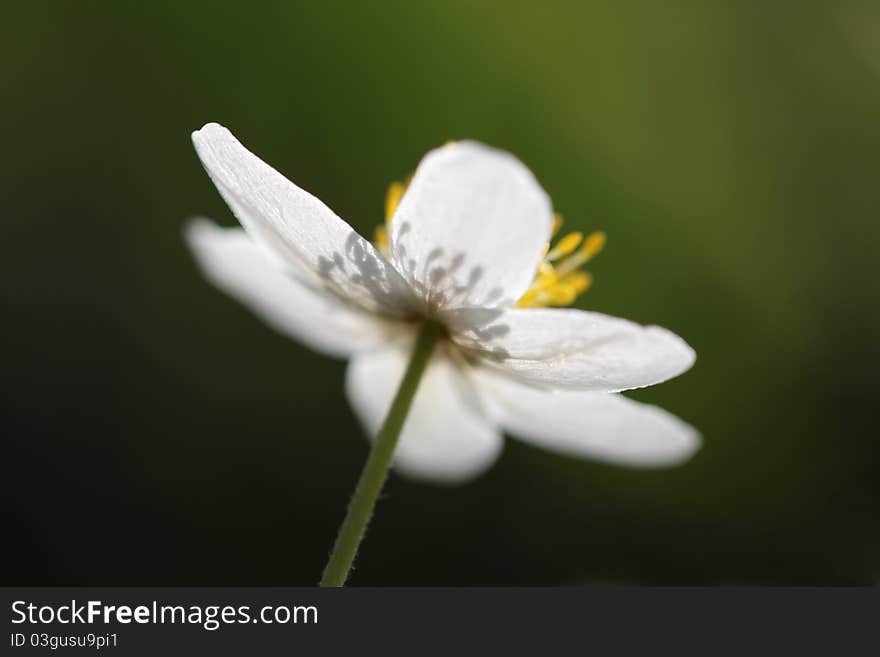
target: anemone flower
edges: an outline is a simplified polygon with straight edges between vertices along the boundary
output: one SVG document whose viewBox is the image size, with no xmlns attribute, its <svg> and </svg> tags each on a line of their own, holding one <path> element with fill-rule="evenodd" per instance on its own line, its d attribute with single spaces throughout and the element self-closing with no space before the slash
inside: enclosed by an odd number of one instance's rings
<svg viewBox="0 0 880 657">
<path fill-rule="evenodd" d="M 603 247 L 604 234 L 571 233 L 549 245 L 560 223 L 548 197 L 531 172 L 514 156 L 472 141 L 452 142 L 425 155 L 408 184 L 392 184 L 386 200 L 386 220 L 371 243 L 320 201 L 250 152 L 225 128 L 211 122 L 192 135 L 201 162 L 243 228 L 226 229 L 201 218 L 190 223 L 185 235 L 205 276 L 278 331 L 328 355 L 349 359 L 345 386 L 350 403 L 374 443 L 322 583 L 343 584 L 390 464 L 403 475 L 440 483 L 457 484 L 481 474 L 500 456 L 504 432 L 548 450 L 634 467 L 659 467 L 684 462 L 701 444 L 695 429 L 660 408 L 633 401 L 617 393 L 662 382 L 686 371 L 695 361 L 695 351 L 671 331 L 589 311 L 567 308 L 592 280 L 581 267 Z"/>
</svg>

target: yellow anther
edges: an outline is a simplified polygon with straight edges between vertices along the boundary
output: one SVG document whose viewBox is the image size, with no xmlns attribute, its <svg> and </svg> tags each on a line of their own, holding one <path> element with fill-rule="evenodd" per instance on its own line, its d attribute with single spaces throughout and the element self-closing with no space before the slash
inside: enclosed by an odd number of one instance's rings
<svg viewBox="0 0 880 657">
<path fill-rule="evenodd" d="M 553 249 L 546 254 L 546 259 L 552 261 L 562 258 L 572 253 L 580 244 L 583 239 L 583 233 L 576 231 L 567 235 L 560 240 Z"/>
<path fill-rule="evenodd" d="M 535 308 L 553 306 L 566 306 L 572 304 L 580 294 L 591 287 L 593 279 L 591 274 L 579 268 L 600 252 L 605 245 L 606 237 L 605 233 L 600 231 L 593 232 L 584 239 L 583 233 L 576 231 L 566 235 L 550 250 L 545 247 L 543 259 L 539 265 L 531 286 L 515 305 L 521 308 Z M 561 216 L 554 214 L 553 232 L 558 231 L 562 221 Z"/>
<path fill-rule="evenodd" d="M 541 292 L 536 286 L 526 291 L 515 306 L 520 307 L 532 307 L 538 305 L 536 302 Z"/>
<path fill-rule="evenodd" d="M 562 278 L 560 283 L 564 285 L 569 285 L 575 290 L 576 294 L 580 294 L 587 290 L 592 285 L 592 275 L 584 271 L 577 270 L 569 273 Z"/>
<path fill-rule="evenodd" d="M 557 262 L 556 267 L 560 275 L 564 275 L 577 269 L 590 260 L 601 251 L 604 245 L 606 238 L 604 232 L 598 231 L 590 234 L 578 250 L 569 256 Z"/>
<path fill-rule="evenodd" d="M 577 295 L 577 291 L 573 285 L 558 284 L 546 291 L 551 305 L 561 306 L 565 306 L 573 303 Z"/>
<path fill-rule="evenodd" d="M 555 236 L 563 224 L 563 220 L 562 215 L 558 213 L 554 213 L 552 227 L 551 232 L 551 236 Z"/>
<path fill-rule="evenodd" d="M 606 242 L 606 234 L 601 231 L 597 231 L 590 234 L 579 251 L 588 258 L 591 258 L 598 254 L 603 249 Z"/>
<path fill-rule="evenodd" d="M 539 273 L 537 277 L 536 286 L 541 289 L 546 289 L 554 285 L 559 279 L 558 273 L 551 268 L 550 270 L 544 273 Z"/>
<path fill-rule="evenodd" d="M 386 193 L 385 206 L 385 222 L 389 224 L 406 189 L 406 184 L 397 181 L 391 183 Z"/>
</svg>

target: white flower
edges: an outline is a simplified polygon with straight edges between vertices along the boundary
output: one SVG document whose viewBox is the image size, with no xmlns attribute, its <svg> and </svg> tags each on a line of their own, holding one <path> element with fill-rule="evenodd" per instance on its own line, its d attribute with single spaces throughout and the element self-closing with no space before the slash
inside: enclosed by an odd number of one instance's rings
<svg viewBox="0 0 880 657">
<path fill-rule="evenodd" d="M 536 307 L 569 303 L 590 281 L 576 268 L 601 246 L 599 235 L 590 238 L 576 251 L 582 236 L 567 237 L 548 253 L 554 221 L 550 200 L 529 170 L 512 155 L 472 142 L 454 142 L 426 154 L 407 188 L 392 188 L 387 235 L 378 234 L 384 255 L 318 199 L 294 184 L 246 149 L 224 127 L 210 123 L 192 135 L 205 168 L 244 229 L 223 229 L 206 220 L 194 220 L 187 229 L 187 239 L 206 277 L 281 332 L 327 355 L 350 358 L 345 386 L 351 403 L 370 436 L 377 433 L 402 377 L 420 318 L 439 320 L 447 329 L 421 382 L 395 453 L 394 467 L 405 474 L 440 482 L 456 483 L 479 475 L 497 459 L 503 445 L 502 430 L 542 448 L 629 466 L 663 466 L 683 462 L 698 448 L 701 439 L 693 428 L 660 408 L 631 401 L 615 392 L 657 384 L 686 371 L 696 359 L 693 349 L 666 329 L 576 309 Z"/>
</svg>

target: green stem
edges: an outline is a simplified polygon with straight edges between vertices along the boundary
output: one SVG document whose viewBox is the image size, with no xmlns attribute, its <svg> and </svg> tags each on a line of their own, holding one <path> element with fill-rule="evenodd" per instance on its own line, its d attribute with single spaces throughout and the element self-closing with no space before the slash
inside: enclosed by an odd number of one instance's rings
<svg viewBox="0 0 880 657">
<path fill-rule="evenodd" d="M 442 328 L 438 323 L 428 320 L 422 324 L 407 368 L 383 425 L 371 450 L 349 505 L 347 514 L 341 526 L 329 560 L 320 583 L 321 587 L 342 587 L 346 580 L 388 472 L 396 445 L 420 381 L 429 361 L 435 345 L 442 332 Z"/>
</svg>

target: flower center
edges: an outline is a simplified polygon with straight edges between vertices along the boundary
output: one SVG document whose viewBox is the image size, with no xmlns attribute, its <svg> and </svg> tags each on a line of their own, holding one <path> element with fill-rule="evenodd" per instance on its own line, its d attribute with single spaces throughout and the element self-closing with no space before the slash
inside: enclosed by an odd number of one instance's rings
<svg viewBox="0 0 880 657">
<path fill-rule="evenodd" d="M 583 233 L 576 231 L 565 234 L 552 248 L 549 242 L 545 247 L 544 254 L 531 285 L 515 305 L 522 308 L 527 308 L 571 305 L 579 295 L 586 291 L 592 284 L 592 275 L 581 268 L 601 251 L 606 241 L 605 233 L 601 231 L 591 232 L 585 239 Z M 387 191 L 385 201 L 385 221 L 374 229 L 373 242 L 379 252 L 389 258 L 390 252 L 389 242 L 390 222 L 409 183 L 408 179 L 405 183 L 393 181 Z M 551 236 L 555 237 L 563 222 L 561 215 L 555 212 Z"/>
</svg>

